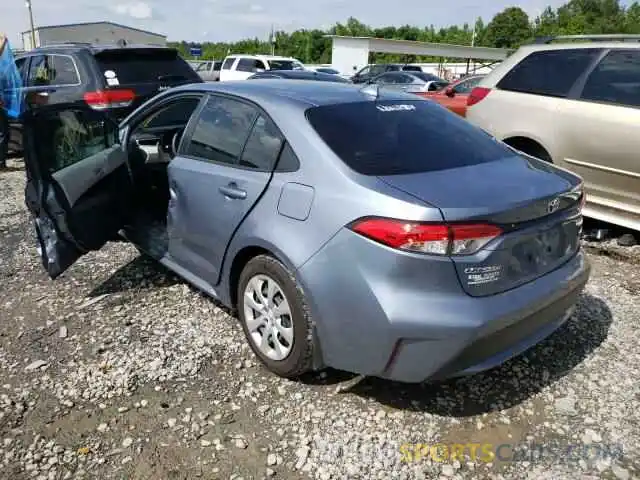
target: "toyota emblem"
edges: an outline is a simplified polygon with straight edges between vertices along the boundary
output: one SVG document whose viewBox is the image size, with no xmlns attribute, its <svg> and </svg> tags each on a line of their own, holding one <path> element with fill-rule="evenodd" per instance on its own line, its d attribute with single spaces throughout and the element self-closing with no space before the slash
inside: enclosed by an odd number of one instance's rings
<svg viewBox="0 0 640 480">
<path fill-rule="evenodd" d="M 548 203 L 547 210 L 548 213 L 552 213 L 556 211 L 560 208 L 560 198 L 556 198 L 554 199 Z"/>
</svg>

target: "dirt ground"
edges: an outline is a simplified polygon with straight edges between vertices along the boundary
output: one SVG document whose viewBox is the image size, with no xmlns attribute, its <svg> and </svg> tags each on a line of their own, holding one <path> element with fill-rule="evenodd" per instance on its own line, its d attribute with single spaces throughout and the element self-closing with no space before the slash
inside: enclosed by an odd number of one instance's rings
<svg viewBox="0 0 640 480">
<path fill-rule="evenodd" d="M 276 378 L 258 365 L 246 344 L 237 320 L 221 307 L 124 243 L 114 243 L 86 256 L 55 282 L 47 278 L 39 262 L 23 197 L 24 173 L 18 165 L 0 176 L 0 479 L 126 479 L 391 478 L 637 478 L 640 474 L 640 277 L 638 248 L 620 252 L 589 247 L 593 276 L 571 320 L 548 340 L 501 367 L 480 375 L 436 384 L 406 385 L 368 378 L 347 392 L 337 393 L 336 386 L 353 376 L 336 370 L 316 373 L 294 382 Z M 505 452 L 516 451 L 515 445 L 545 446 L 550 455 L 513 458 L 431 457 L 416 444 L 478 444 L 507 445 Z M 403 451 L 426 454 L 408 461 Z"/>
</svg>

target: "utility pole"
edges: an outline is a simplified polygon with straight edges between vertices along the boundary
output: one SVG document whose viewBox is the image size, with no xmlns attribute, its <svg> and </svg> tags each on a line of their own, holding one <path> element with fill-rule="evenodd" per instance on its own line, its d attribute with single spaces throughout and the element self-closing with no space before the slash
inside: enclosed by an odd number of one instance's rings
<svg viewBox="0 0 640 480">
<path fill-rule="evenodd" d="M 29 12 L 30 27 L 31 37 L 31 46 L 33 50 L 37 47 L 36 42 L 35 29 L 34 24 L 33 13 L 32 9 L 31 0 L 26 0 L 25 3 L 27 8 Z"/>
<path fill-rule="evenodd" d="M 275 54 L 275 36 L 274 27 L 272 23 L 271 29 L 270 36 L 269 34 L 269 39 L 271 50 L 271 55 L 274 56 Z"/>
<path fill-rule="evenodd" d="M 475 24 L 474 22 L 474 26 L 472 32 L 471 47 L 475 47 L 476 33 L 476 28 L 477 20 Z M 466 70 L 466 74 L 468 75 L 470 70 L 470 64 L 471 60 L 469 57 L 467 60 Z M 475 68 L 475 61 L 474 63 L 474 70 Z"/>
</svg>

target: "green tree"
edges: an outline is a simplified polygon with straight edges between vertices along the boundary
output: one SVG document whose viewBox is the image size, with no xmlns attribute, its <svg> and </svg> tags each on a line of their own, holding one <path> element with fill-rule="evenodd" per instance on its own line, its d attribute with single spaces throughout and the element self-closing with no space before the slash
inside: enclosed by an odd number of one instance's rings
<svg viewBox="0 0 640 480">
<path fill-rule="evenodd" d="M 640 4 L 637 0 L 625 9 L 618 0 L 571 0 L 557 9 L 548 7 L 531 22 L 523 10 L 516 7 L 508 8 L 496 15 L 486 26 L 480 17 L 475 23 L 476 38 L 474 45 L 510 48 L 516 47 L 528 41 L 533 37 L 563 34 L 640 33 Z M 422 27 L 409 25 L 372 28 L 351 16 L 345 23 L 337 23 L 327 31 L 302 29 L 292 32 L 279 31 L 275 33 L 275 48 L 277 54 L 295 57 L 306 63 L 329 63 L 331 58 L 331 41 L 325 38 L 326 34 L 353 36 L 373 36 L 379 38 L 398 39 L 427 42 L 471 45 L 474 27 L 467 25 L 453 25 L 437 29 L 432 25 Z M 219 42 L 202 44 L 203 59 L 222 59 L 229 53 L 270 54 L 271 47 L 265 35 L 264 39 L 246 39 L 232 43 Z M 425 62 L 438 60 L 430 57 L 410 57 L 376 52 L 370 57 L 373 62 L 393 62 L 408 61 Z M 192 44 L 185 41 L 171 43 L 185 58 L 189 58 L 189 49 Z"/>
<path fill-rule="evenodd" d="M 483 38 L 487 45 L 499 48 L 515 48 L 531 38 L 532 34 L 532 29 L 530 24 L 528 15 L 520 7 L 509 7 L 496 15 L 488 25 Z"/>
</svg>

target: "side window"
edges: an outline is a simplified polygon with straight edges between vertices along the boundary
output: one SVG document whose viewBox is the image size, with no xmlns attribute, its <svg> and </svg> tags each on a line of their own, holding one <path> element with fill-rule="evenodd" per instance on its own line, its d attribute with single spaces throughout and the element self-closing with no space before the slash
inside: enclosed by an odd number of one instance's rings
<svg viewBox="0 0 640 480">
<path fill-rule="evenodd" d="M 255 61 L 254 59 L 246 58 L 241 58 L 238 63 L 239 64 L 235 67 L 237 71 L 248 72 L 253 72 L 255 68 Z"/>
<path fill-rule="evenodd" d="M 266 70 L 266 67 L 263 61 L 259 60 L 255 60 L 254 63 L 254 68 L 259 69 Z"/>
<path fill-rule="evenodd" d="M 79 75 L 75 64 L 72 57 L 64 55 L 50 55 L 48 61 L 51 68 L 50 73 L 50 85 L 76 85 L 80 83 Z"/>
<path fill-rule="evenodd" d="M 383 75 L 378 76 L 375 81 L 376 83 L 381 84 L 396 84 L 397 82 L 397 77 L 394 75 L 387 74 L 383 74 Z"/>
<path fill-rule="evenodd" d="M 50 72 L 49 57 L 42 55 L 32 57 L 32 59 L 27 82 L 27 86 L 31 87 L 34 86 L 46 86 L 50 85 Z"/>
<path fill-rule="evenodd" d="M 386 71 L 385 67 L 381 65 L 375 65 L 371 67 L 371 74 L 376 75 L 382 73 Z"/>
<path fill-rule="evenodd" d="M 283 142 L 283 137 L 273 121 L 261 115 L 256 121 L 245 147 L 240 161 L 240 165 L 267 171 L 271 171 L 280 153 Z"/>
<path fill-rule="evenodd" d="M 286 141 L 284 147 L 282 150 L 279 157 L 276 169 L 275 171 L 280 172 L 292 172 L 297 171 L 300 167 L 300 163 L 298 158 L 289 144 Z"/>
<path fill-rule="evenodd" d="M 34 118 L 34 131 L 38 132 L 35 144 L 37 158 L 42 159 L 44 168 L 51 173 L 61 170 L 89 157 L 93 156 L 118 143 L 118 129 L 115 123 L 107 121 L 93 111 L 69 109 L 51 113 L 39 115 Z"/>
<path fill-rule="evenodd" d="M 16 60 L 16 66 L 20 74 L 23 83 L 27 80 L 27 75 L 28 57 L 24 57 L 26 58 L 20 58 Z"/>
<path fill-rule="evenodd" d="M 640 51 L 632 50 L 615 50 L 609 52 L 588 78 L 582 93 L 581 99 L 632 106 L 640 106 Z"/>
<path fill-rule="evenodd" d="M 529 55 L 513 68 L 497 85 L 500 89 L 519 92 L 558 97 L 566 97 L 571 88 L 601 50 L 589 49 L 557 50 L 535 52 Z"/>
<path fill-rule="evenodd" d="M 401 84 L 408 84 L 413 83 L 414 78 L 408 75 L 400 74 L 396 75 L 394 75 L 396 78 L 396 83 Z"/>
<path fill-rule="evenodd" d="M 185 127 L 194 111 L 200 103 L 200 98 L 193 97 L 182 98 L 165 105 L 145 119 L 140 123 L 138 128 L 147 131 L 153 129 L 165 129 L 175 127 Z"/>
<path fill-rule="evenodd" d="M 225 59 L 223 64 L 222 67 L 223 70 L 230 70 L 235 60 L 235 57 L 230 57 L 226 59 Z"/>
<path fill-rule="evenodd" d="M 371 70 L 369 66 L 365 67 L 358 72 L 358 75 L 364 75 L 369 74 Z"/>
<path fill-rule="evenodd" d="M 199 118 L 186 150 L 186 154 L 211 161 L 229 164 L 236 164 L 257 114 L 254 108 L 242 102 L 222 97 L 212 97 L 208 101 Z"/>
</svg>

